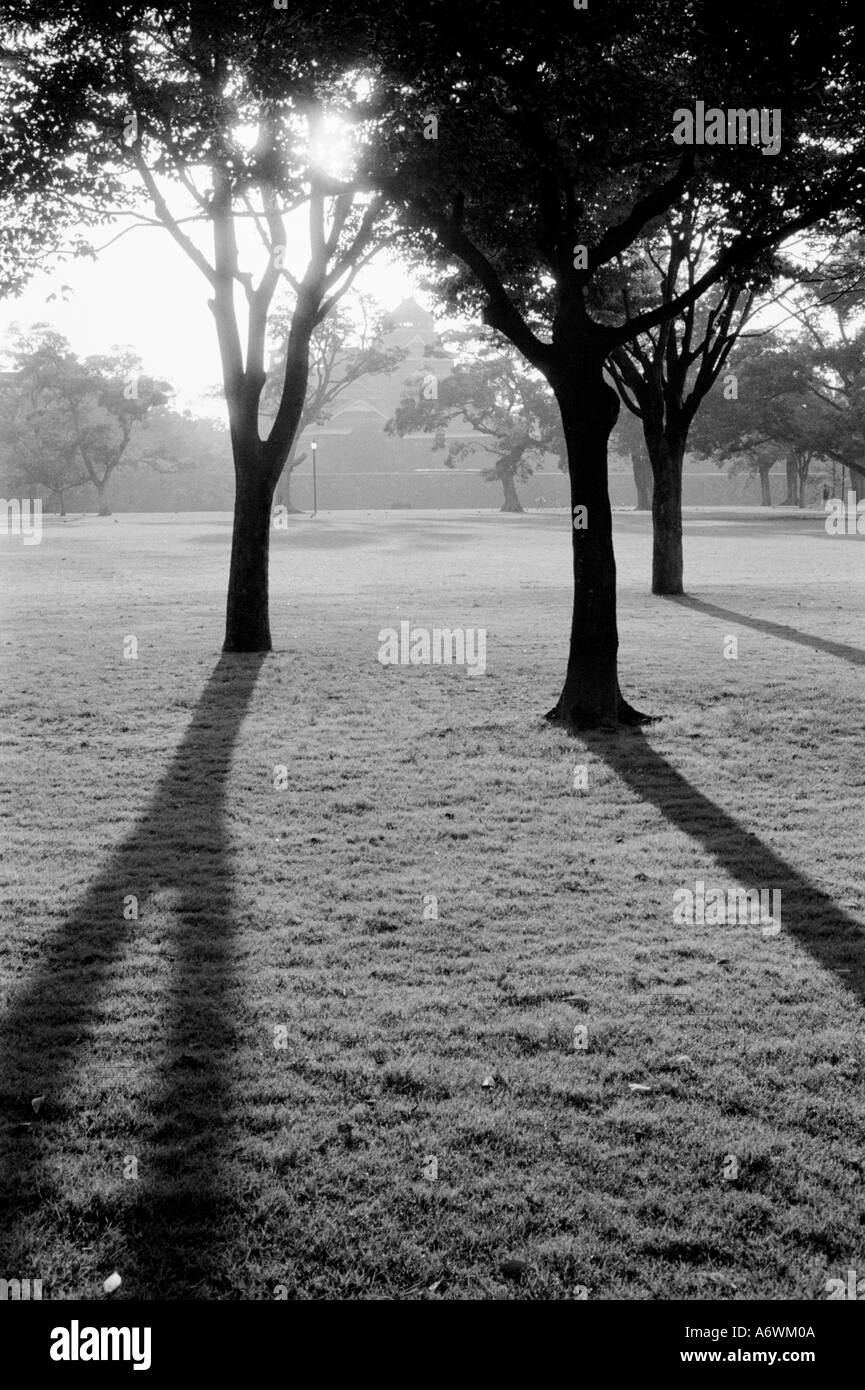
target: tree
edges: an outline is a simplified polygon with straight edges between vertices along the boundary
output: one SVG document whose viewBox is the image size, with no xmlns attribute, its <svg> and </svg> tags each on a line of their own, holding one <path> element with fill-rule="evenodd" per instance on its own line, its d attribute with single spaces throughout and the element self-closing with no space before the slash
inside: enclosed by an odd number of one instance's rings
<svg viewBox="0 0 865 1390">
<path fill-rule="evenodd" d="M 61 389 L 68 402 L 75 428 L 79 453 L 97 493 L 99 516 L 109 516 L 108 485 L 115 470 L 125 461 L 132 461 L 129 446 L 134 437 L 139 447 L 134 461 L 138 462 L 147 457 L 146 445 L 141 438 L 141 429 L 145 427 L 151 411 L 166 404 L 171 390 L 167 383 L 142 374 L 140 359 L 130 350 L 117 350 L 110 356 L 91 356 L 84 360 L 82 379 L 77 381 L 61 376 Z"/>
<path fill-rule="evenodd" d="M 604 378 L 604 363 L 614 351 L 680 314 L 714 286 L 731 282 L 788 237 L 841 207 L 860 206 L 862 193 L 862 70 L 852 46 L 853 8 L 844 0 L 828 4 L 804 27 L 781 3 L 771 3 L 757 25 L 752 6 L 610 1 L 580 12 L 558 4 L 491 3 L 469 8 L 446 0 L 429 0 L 421 33 L 408 24 L 402 6 L 376 6 L 375 48 L 384 73 L 379 98 L 388 156 L 374 173 L 401 210 L 408 246 L 437 266 L 443 302 L 498 329 L 549 382 L 561 411 L 571 485 L 574 598 L 567 672 L 552 717 L 576 726 L 644 720 L 619 691 L 615 569 L 606 452 L 619 407 L 617 394 Z M 702 187 L 708 170 L 725 223 L 711 263 L 682 292 L 614 323 L 602 321 L 605 297 L 599 278 L 694 187 Z M 754 145 L 680 146 L 673 137 L 676 118 L 693 103 L 693 92 L 720 92 L 731 110 L 751 108 L 755 91 L 767 110 L 783 110 L 785 140 L 771 159 Z"/>
<path fill-rule="evenodd" d="M 824 455 L 827 431 L 832 425 L 829 408 L 809 393 L 806 382 L 810 369 L 810 353 L 803 336 L 782 338 L 757 338 L 742 340 L 730 360 L 730 371 L 735 374 L 738 389 L 735 398 L 717 389 L 708 396 L 694 426 L 693 443 L 702 454 L 716 454 L 719 463 L 732 459 L 736 471 L 744 466 L 760 476 L 763 505 L 770 505 L 769 473 L 774 463 L 783 458 L 787 466 L 787 494 L 782 505 L 805 506 L 805 488 L 813 459 Z"/>
<path fill-rule="evenodd" d="M 196 416 L 189 410 L 178 411 L 162 407 L 148 417 L 146 433 L 140 440 L 141 458 L 148 468 L 118 477 L 117 492 L 126 499 L 126 509 L 159 511 L 196 509 L 221 510 L 230 508 L 231 502 L 229 477 L 226 473 L 226 463 L 230 466 L 231 452 L 228 432 L 221 420 Z"/>
<path fill-rule="evenodd" d="M 683 467 L 689 432 L 700 405 L 724 369 L 730 353 L 752 312 L 757 286 L 766 287 L 775 268 L 769 255 L 755 260 L 747 269 L 714 285 L 702 299 L 692 301 L 676 316 L 617 347 L 607 363 L 624 405 L 641 423 L 654 482 L 652 501 L 653 525 L 652 593 L 674 595 L 683 593 L 682 504 Z M 661 303 L 670 303 L 685 287 L 693 285 L 713 256 L 722 219 L 709 188 L 701 195 L 689 195 L 665 215 L 655 235 L 644 239 L 641 253 L 635 246 L 636 266 L 620 259 L 617 289 L 625 315 L 641 312 L 656 294 Z"/>
<path fill-rule="evenodd" d="M 625 410 L 619 414 L 612 441 L 630 457 L 637 498 L 636 511 L 651 511 L 654 484 L 652 468 L 641 421 L 631 410 Z"/>
<path fill-rule="evenodd" d="M 771 471 L 778 459 L 777 449 L 771 445 L 757 445 L 753 449 L 751 458 L 747 462 L 748 469 L 759 478 L 761 493 L 761 506 L 772 507 L 771 482 Z M 730 471 L 734 473 L 739 470 L 735 459 Z"/>
<path fill-rule="evenodd" d="M 140 445 L 140 435 L 150 412 L 168 402 L 170 390 L 167 382 L 144 375 L 136 354 L 118 347 L 110 357 L 92 356 L 81 362 L 62 336 L 40 324 L 28 333 L 18 337 L 11 353 L 17 369 L 15 381 L 5 392 L 1 438 L 12 457 L 17 474 L 31 483 L 45 483 L 58 498 L 63 513 L 63 493 L 89 480 L 97 492 L 99 516 L 109 516 L 108 487 L 110 479 L 123 462 L 133 461 L 128 448 L 133 441 Z M 136 463 L 146 457 L 146 446 L 135 455 Z"/>
<path fill-rule="evenodd" d="M 0 454 L 6 486 L 11 490 L 26 495 L 32 490 L 47 488 L 61 515 L 66 516 L 66 494 L 73 489 L 87 484 L 88 478 L 71 431 L 68 412 L 54 387 L 55 364 L 54 353 L 60 355 L 68 348 L 62 337 L 45 326 L 43 357 L 35 353 L 28 370 L 20 369 L 5 376 L 0 397 Z"/>
<path fill-rule="evenodd" d="M 124 206 L 129 192 L 69 140 L 65 121 L 43 121 L 31 140 L 21 139 L 22 132 L 12 113 L 22 86 L 29 83 L 31 58 L 26 27 L 28 6 L 3 5 L 0 17 L 6 21 L 0 52 L 0 299 L 16 297 L 34 273 L 52 259 L 93 255 L 92 246 L 76 225 L 81 219 L 82 201 L 88 207 L 88 221 L 92 226 L 106 221 L 108 203 Z"/>
<path fill-rule="evenodd" d="M 865 237 L 857 234 L 836 248 L 811 270 L 806 289 L 798 296 L 801 307 L 799 316 L 806 329 L 811 346 L 810 358 L 803 375 L 808 392 L 828 409 L 822 418 L 825 428 L 819 446 L 827 457 L 849 469 L 857 501 L 865 497 L 865 271 L 863 267 Z"/>
<path fill-rule="evenodd" d="M 275 494 L 275 501 L 289 512 L 296 512 L 290 501 L 291 474 L 306 458 L 306 452 L 298 453 L 298 438 L 306 426 L 326 422 L 339 398 L 355 382 L 363 377 L 392 373 L 406 356 L 403 349 L 385 348 L 381 342 L 384 317 L 369 296 L 356 296 L 357 313 L 352 315 L 346 304 L 339 305 L 314 329 L 309 346 L 309 376 L 305 400 L 298 427 Z M 283 303 L 274 311 L 271 332 L 280 347 L 272 363 L 263 395 L 261 412 L 265 417 L 275 412 L 285 367 L 285 356 L 293 310 L 292 305 Z"/>
<path fill-rule="evenodd" d="M 405 392 L 394 417 L 385 426 L 386 432 L 402 435 L 419 430 L 435 434 L 434 449 L 445 449 L 447 425 L 464 421 L 475 431 L 478 439 L 450 441 L 444 463 L 453 468 L 457 462 L 478 452 L 491 456 L 495 462 L 481 473 L 484 481 L 500 481 L 504 495 L 502 512 L 521 513 L 523 509 L 516 488 L 516 480 L 527 481 L 549 453 L 557 455 L 562 466 L 564 447 L 559 416 L 549 389 L 540 374 L 529 372 L 512 350 L 505 350 L 489 335 L 485 335 L 468 361 L 458 361 L 451 374 L 435 384 L 435 392 L 429 390 L 430 378 L 422 372 L 407 381 Z M 452 332 L 444 338 L 445 346 L 477 344 L 477 330 Z"/>
<path fill-rule="evenodd" d="M 47 199 L 39 196 L 13 198 L 0 192 L 0 299 L 15 298 L 35 272 L 51 258 L 93 256 L 89 240 L 67 226 L 73 215 L 68 206 L 52 207 Z"/>
<path fill-rule="evenodd" d="M 25 150 L 36 151 L 38 176 L 47 185 L 56 160 L 51 132 L 62 125 L 65 148 L 88 168 L 104 171 L 109 189 L 134 173 L 153 210 L 136 224 L 166 228 L 208 285 L 220 352 L 235 473 L 235 502 L 224 651 L 265 651 L 271 648 L 268 602 L 269 536 L 273 493 L 300 424 L 306 396 L 310 339 L 375 249 L 385 198 L 361 193 L 351 181 L 325 168 L 332 150 L 334 113 L 350 118 L 358 103 L 352 65 L 362 46 L 347 15 L 328 21 L 315 6 L 297 2 L 279 9 L 244 4 L 222 11 L 197 3 L 143 7 L 84 0 L 59 10 L 46 0 L 22 6 L 8 0 L 0 8 L 26 31 L 23 59 L 4 74 L 9 123 L 4 142 L 23 162 Z M 259 406 L 266 378 L 264 359 L 268 316 L 276 289 L 285 279 L 295 294 L 279 401 L 266 438 L 259 434 Z M 287 218 L 303 208 L 308 219 L 309 255 L 305 268 L 294 274 L 286 262 Z M 243 266 L 255 254 L 241 244 L 240 225 L 259 237 L 258 275 Z M 202 223 L 212 236 L 212 255 L 203 252 L 190 223 Z M 244 295 L 245 326 L 238 313 L 236 291 Z"/>
</svg>

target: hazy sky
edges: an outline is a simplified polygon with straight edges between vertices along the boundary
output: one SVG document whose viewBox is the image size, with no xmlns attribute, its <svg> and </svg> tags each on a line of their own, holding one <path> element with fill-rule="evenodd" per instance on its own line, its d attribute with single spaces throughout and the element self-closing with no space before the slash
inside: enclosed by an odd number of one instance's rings
<svg viewBox="0 0 865 1390">
<path fill-rule="evenodd" d="M 130 344 L 143 360 L 145 371 L 165 376 L 177 389 L 176 405 L 215 415 L 224 411 L 224 403 L 201 398 L 222 380 L 214 323 L 207 301 L 213 290 L 164 227 L 149 227 L 128 231 L 111 245 L 105 245 L 130 223 L 128 219 L 86 233 L 94 247 L 106 246 L 95 261 L 84 258 L 63 260 L 46 274 L 37 274 L 18 298 L 0 302 L 0 343 L 5 347 L 8 330 L 14 322 L 24 327 L 43 320 L 65 335 L 79 356 L 109 352 L 113 346 Z M 374 296 L 389 311 L 414 290 L 414 280 L 402 265 L 381 255 L 357 278 L 356 287 Z M 305 219 L 296 217 L 289 225 L 286 264 L 292 271 L 303 267 L 308 247 Z M 263 267 L 265 253 L 255 233 L 242 225 L 239 235 L 241 268 L 253 270 L 257 280 Z M 206 226 L 195 227 L 193 235 L 204 251 L 211 255 Z M 245 300 L 239 285 L 236 302 L 242 316 Z M 62 297 L 61 286 L 70 286 Z"/>
</svg>

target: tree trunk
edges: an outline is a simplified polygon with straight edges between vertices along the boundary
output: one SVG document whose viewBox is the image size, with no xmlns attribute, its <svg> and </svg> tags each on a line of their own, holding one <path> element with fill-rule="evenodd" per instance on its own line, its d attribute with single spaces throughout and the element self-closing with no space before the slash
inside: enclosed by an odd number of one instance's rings
<svg viewBox="0 0 865 1390">
<path fill-rule="evenodd" d="M 652 509 L 653 489 L 653 480 L 651 464 L 644 443 L 630 449 L 630 454 L 637 496 L 636 511 L 648 511 Z"/>
<path fill-rule="evenodd" d="M 652 592 L 661 595 L 683 595 L 682 496 L 682 478 L 684 454 L 684 440 L 659 432 L 647 438 L 647 442 L 654 480 L 654 489 L 652 503 L 653 531 Z"/>
<path fill-rule="evenodd" d="M 510 513 L 523 513 L 523 509 L 516 489 L 513 471 L 505 471 L 499 475 L 503 488 L 504 500 L 500 511 Z"/>
<path fill-rule="evenodd" d="M 290 493 L 292 472 L 305 460 L 305 453 L 299 457 L 292 456 L 286 463 L 280 476 L 274 496 L 274 504 L 283 506 L 288 514 L 300 514 L 301 509 L 294 506 L 291 501 Z"/>
<path fill-rule="evenodd" d="M 235 506 L 226 618 L 224 652 L 259 652 L 272 650 L 269 620 L 269 544 L 274 481 L 264 468 L 259 445 L 251 444 L 245 451 L 235 450 Z"/>
<path fill-rule="evenodd" d="M 798 505 L 799 488 L 797 463 L 794 451 L 790 451 L 787 455 L 785 464 L 786 470 L 786 495 L 782 505 L 794 507 Z"/>
<path fill-rule="evenodd" d="M 112 515 L 107 494 L 107 479 L 100 484 L 97 484 L 98 514 L 101 517 L 106 517 Z"/>
<path fill-rule="evenodd" d="M 761 506 L 771 507 L 772 503 L 771 498 L 771 485 L 770 478 L 771 464 L 767 467 L 760 467 L 759 474 L 761 489 Z"/>
<path fill-rule="evenodd" d="M 254 296 L 249 318 L 247 363 L 244 371 L 233 301 L 233 270 L 237 264 L 231 213 L 231 194 L 227 174 L 214 171 L 214 240 L 217 274 L 211 307 L 216 324 L 229 417 L 235 477 L 235 506 L 223 652 L 264 652 L 272 650 L 269 616 L 269 545 L 273 496 L 277 481 L 293 449 L 301 421 L 309 374 L 309 344 L 326 283 L 326 260 L 316 255 L 317 276 L 315 286 L 302 285 L 298 292 L 287 343 L 283 384 L 277 411 L 266 441 L 259 440 L 260 396 L 267 380 L 263 365 L 268 302 L 275 285 L 269 269 Z M 262 302 L 262 287 L 270 287 Z"/>
<path fill-rule="evenodd" d="M 646 721 L 621 696 L 617 675 L 616 569 L 612 537 L 612 518 L 608 487 L 608 440 L 619 411 L 619 396 L 604 380 L 601 361 L 571 362 L 568 368 L 551 374 L 551 381 L 561 412 L 566 444 L 571 497 L 571 534 L 573 554 L 574 598 L 568 662 L 564 686 L 558 701 L 547 717 L 580 729 Z M 573 524 L 585 520 L 585 526 Z"/>
<path fill-rule="evenodd" d="M 806 490 L 810 467 L 811 458 L 810 454 L 800 454 L 797 460 L 797 504 L 799 508 L 804 508 L 806 504 Z"/>
<path fill-rule="evenodd" d="M 865 499 L 865 474 L 856 470 L 849 469 L 849 474 L 852 488 L 855 493 L 857 503 Z"/>
</svg>

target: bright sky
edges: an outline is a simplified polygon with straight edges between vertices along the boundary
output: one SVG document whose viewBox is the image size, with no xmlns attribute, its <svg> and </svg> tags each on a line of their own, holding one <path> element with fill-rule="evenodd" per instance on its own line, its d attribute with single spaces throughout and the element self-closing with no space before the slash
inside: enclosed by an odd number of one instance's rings
<svg viewBox="0 0 865 1390">
<path fill-rule="evenodd" d="M 10 326 L 46 322 L 66 336 L 73 350 L 81 356 L 108 352 L 116 345 L 131 345 L 143 360 L 144 370 L 166 377 L 177 389 L 176 406 L 192 408 L 196 413 L 222 415 L 225 403 L 208 399 L 205 394 L 220 383 L 221 373 L 214 323 L 207 301 L 212 291 L 207 281 L 163 227 L 139 227 L 106 246 L 130 222 L 126 219 L 86 233 L 94 247 L 107 246 L 94 261 L 84 258 L 63 260 L 47 273 L 34 277 L 19 298 L 0 302 L 0 347 L 4 347 Z M 382 255 L 359 275 L 354 287 L 373 296 L 386 310 L 392 310 L 404 298 L 416 292 L 414 282 L 403 265 Z M 290 224 L 285 265 L 294 272 L 305 264 L 308 244 L 304 217 L 296 217 Z M 246 226 L 239 233 L 241 269 L 252 269 L 257 281 L 266 256 L 257 235 Z M 194 226 L 195 239 L 211 259 L 206 227 Z M 242 288 L 237 286 L 237 301 L 241 314 L 245 303 Z"/>
</svg>

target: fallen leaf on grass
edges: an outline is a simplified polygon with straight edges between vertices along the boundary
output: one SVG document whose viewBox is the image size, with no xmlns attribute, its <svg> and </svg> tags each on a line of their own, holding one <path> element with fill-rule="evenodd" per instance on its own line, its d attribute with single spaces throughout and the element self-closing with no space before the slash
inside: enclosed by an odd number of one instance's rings
<svg viewBox="0 0 865 1390">
<path fill-rule="evenodd" d="M 738 1285 L 731 1279 L 724 1275 L 710 1271 L 697 1272 L 697 1279 L 723 1285 L 730 1288 L 735 1291 L 738 1289 Z"/>
</svg>

